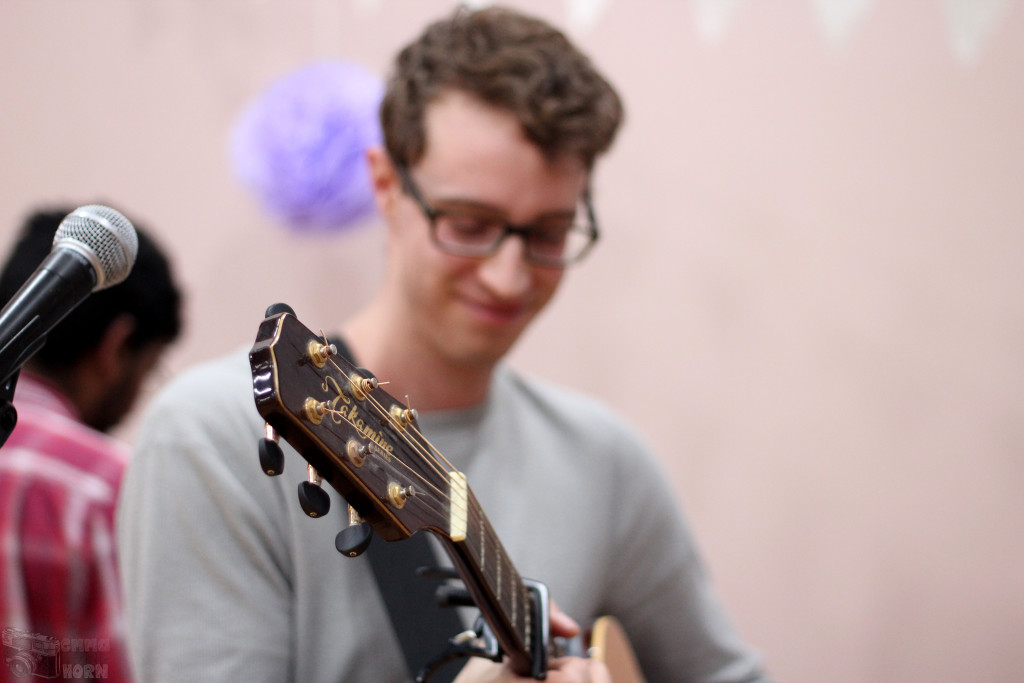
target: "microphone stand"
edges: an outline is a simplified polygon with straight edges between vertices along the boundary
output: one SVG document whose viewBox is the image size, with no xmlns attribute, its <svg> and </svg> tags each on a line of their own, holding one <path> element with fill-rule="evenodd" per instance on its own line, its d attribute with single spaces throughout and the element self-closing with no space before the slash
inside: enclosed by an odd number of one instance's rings
<svg viewBox="0 0 1024 683">
<path fill-rule="evenodd" d="M 20 372 L 20 368 L 9 375 L 0 387 L 0 447 L 2 447 L 13 430 L 17 421 L 17 412 L 13 404 L 13 400 L 15 388 Z"/>
<path fill-rule="evenodd" d="M 47 339 L 45 335 L 33 343 L 30 347 L 22 351 L 20 355 L 16 357 L 11 365 L 14 369 L 9 373 L 0 385 L 0 447 L 2 447 L 15 427 L 17 420 L 17 412 L 13 404 L 15 389 L 21 368 L 28 359 L 41 349 Z M 7 359 L 3 358 L 0 364 L 5 366 Z M 4 356 L 5 347 L 0 353 L 0 359 Z M 8 371 L 3 368 L 0 373 Z"/>
</svg>

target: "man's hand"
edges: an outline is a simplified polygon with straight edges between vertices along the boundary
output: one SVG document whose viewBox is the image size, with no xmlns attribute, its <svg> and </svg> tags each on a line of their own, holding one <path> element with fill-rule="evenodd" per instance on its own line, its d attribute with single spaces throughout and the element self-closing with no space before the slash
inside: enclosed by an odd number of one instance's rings
<svg viewBox="0 0 1024 683">
<path fill-rule="evenodd" d="M 550 683 L 611 683 L 610 673 L 602 662 L 574 657 L 563 657 L 551 660 L 546 681 Z M 535 679 L 528 677 L 520 677 L 513 673 L 507 665 L 495 663 L 485 659 L 476 657 L 471 659 L 456 678 L 454 683 L 524 683 Z"/>
</svg>

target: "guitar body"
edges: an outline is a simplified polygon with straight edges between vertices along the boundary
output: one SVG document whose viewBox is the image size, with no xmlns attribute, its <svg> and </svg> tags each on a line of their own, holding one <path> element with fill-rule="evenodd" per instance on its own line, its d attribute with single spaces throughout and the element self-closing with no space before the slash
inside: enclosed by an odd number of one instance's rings
<svg viewBox="0 0 1024 683">
<path fill-rule="evenodd" d="M 619 622 L 614 617 L 606 616 L 600 618 L 594 623 L 590 635 L 588 651 L 589 656 L 603 662 L 610 672 L 613 683 L 644 683 L 644 679 L 631 645 Z"/>
</svg>

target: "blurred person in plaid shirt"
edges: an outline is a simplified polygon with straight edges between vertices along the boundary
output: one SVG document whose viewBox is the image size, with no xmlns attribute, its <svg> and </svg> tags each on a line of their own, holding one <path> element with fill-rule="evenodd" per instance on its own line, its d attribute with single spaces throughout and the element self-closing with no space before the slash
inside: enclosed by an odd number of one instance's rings
<svg viewBox="0 0 1024 683">
<path fill-rule="evenodd" d="M 0 680 L 8 675 L 128 680 L 130 676 L 124 642 L 113 524 L 117 497 L 129 452 L 125 444 L 107 434 L 132 408 L 143 384 L 181 330 L 180 295 L 167 257 L 137 223 L 138 254 L 130 275 L 121 283 L 90 295 L 51 330 L 44 345 L 20 370 L 14 396 L 18 422 L 0 452 L 0 618 L 3 659 Z M 0 306 L 10 300 L 50 252 L 57 227 L 75 207 L 37 209 L 28 216 L 0 274 Z"/>
</svg>

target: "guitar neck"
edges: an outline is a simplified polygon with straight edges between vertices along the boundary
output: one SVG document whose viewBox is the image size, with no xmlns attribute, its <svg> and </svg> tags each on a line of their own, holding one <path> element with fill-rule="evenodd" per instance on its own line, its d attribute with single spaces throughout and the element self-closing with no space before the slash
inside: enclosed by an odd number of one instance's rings
<svg viewBox="0 0 1024 683">
<path fill-rule="evenodd" d="M 511 661 L 514 669 L 519 672 L 529 673 L 536 653 L 531 650 L 531 644 L 536 643 L 534 596 L 523 581 L 482 509 L 470 490 L 466 512 L 467 522 L 464 538 L 460 540 L 445 538 L 448 550 L 477 606 Z"/>
</svg>

